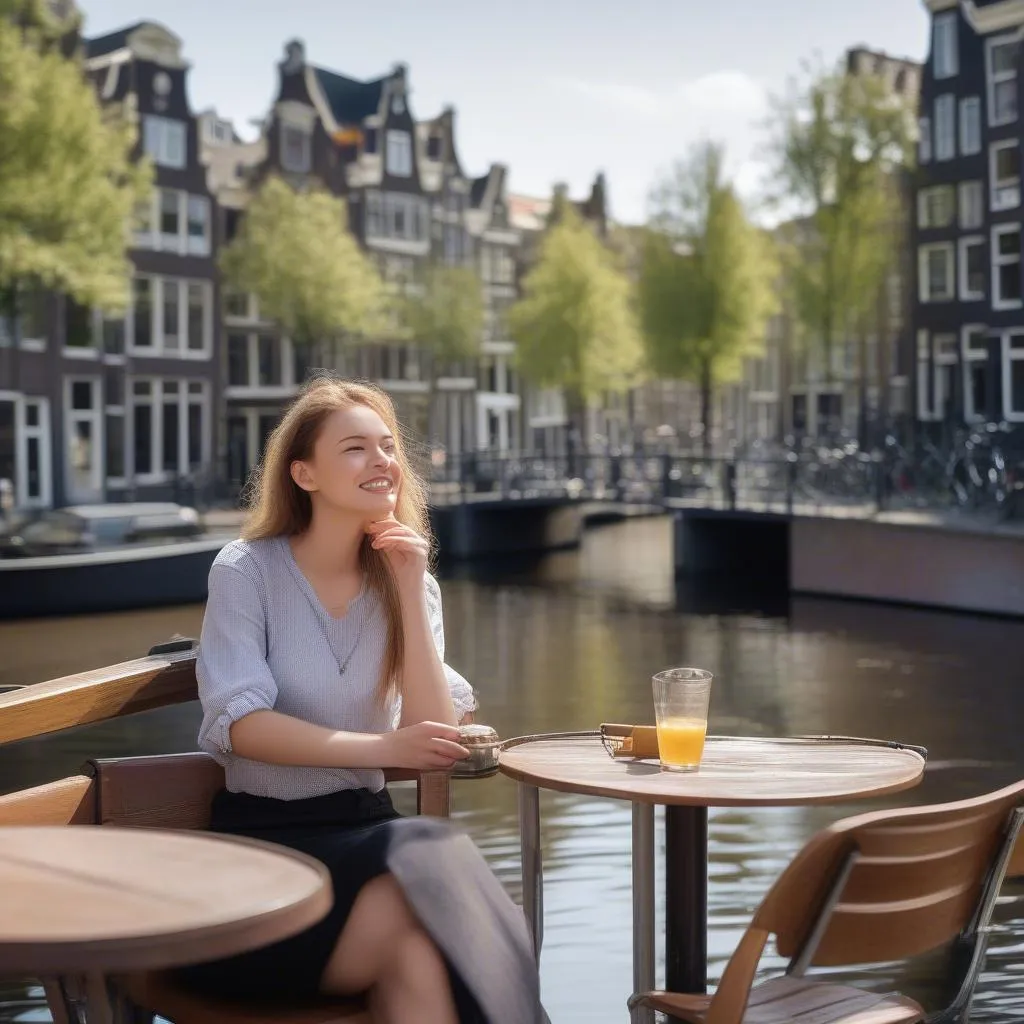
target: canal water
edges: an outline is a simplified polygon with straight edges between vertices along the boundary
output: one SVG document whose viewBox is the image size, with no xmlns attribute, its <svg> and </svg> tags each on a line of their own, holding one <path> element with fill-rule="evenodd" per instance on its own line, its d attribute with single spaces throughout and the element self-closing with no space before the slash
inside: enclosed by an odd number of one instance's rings
<svg viewBox="0 0 1024 1024">
<path fill-rule="evenodd" d="M 532 732 L 594 728 L 603 721 L 652 721 L 650 674 L 666 666 L 688 664 L 715 671 L 710 728 L 717 733 L 765 735 L 827 733 L 892 738 L 926 746 L 931 756 L 923 785 L 888 802 L 930 802 L 976 795 L 1024 776 L 1024 668 L 1024 623 L 754 592 L 739 578 L 696 589 L 677 587 L 672 579 L 668 522 L 647 519 L 591 530 L 581 550 L 443 578 L 449 661 L 476 685 L 483 705 L 480 717 L 506 737 Z M 542 799 L 546 913 L 542 973 L 545 1002 L 554 1024 L 603 1024 L 625 1020 L 625 999 L 631 987 L 630 818 L 628 804 L 548 793 Z M 717 980 L 753 909 L 791 856 L 812 833 L 837 817 L 879 804 L 711 812 L 709 973 Z M 0 685 L 32 682 L 137 656 L 175 632 L 198 636 L 202 608 L 194 606 L 96 617 L 0 624 Z M 87 757 L 193 750 L 198 709 L 186 705 L 0 749 L 0 792 L 31 785 L 74 771 Z M 1024 886 L 1010 885 L 996 913 L 996 930 L 972 1020 L 1008 1024 L 1024 1020 Z M 516 791 L 501 777 L 457 784 L 455 811 L 515 898 L 520 896 Z M 944 970 L 940 959 L 850 974 L 859 983 L 903 990 L 928 1004 L 935 1001 Z M 1 991 L 0 1021 L 48 1020 L 37 991 L 7 984 Z M 769 954 L 762 972 L 778 971 L 782 962 Z M 405 791 L 396 802 L 410 807 Z"/>
</svg>

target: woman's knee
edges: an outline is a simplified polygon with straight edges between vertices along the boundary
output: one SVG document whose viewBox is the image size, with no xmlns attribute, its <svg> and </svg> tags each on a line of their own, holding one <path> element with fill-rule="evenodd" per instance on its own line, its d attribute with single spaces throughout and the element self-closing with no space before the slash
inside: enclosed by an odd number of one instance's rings
<svg viewBox="0 0 1024 1024">
<path fill-rule="evenodd" d="M 326 964 L 320 987 L 328 991 L 345 993 L 363 991 L 373 985 L 385 970 L 397 947 L 407 934 L 420 929 L 418 923 L 411 911 L 397 882 L 391 874 L 383 874 L 364 885 L 357 896 L 345 925 Z"/>
</svg>

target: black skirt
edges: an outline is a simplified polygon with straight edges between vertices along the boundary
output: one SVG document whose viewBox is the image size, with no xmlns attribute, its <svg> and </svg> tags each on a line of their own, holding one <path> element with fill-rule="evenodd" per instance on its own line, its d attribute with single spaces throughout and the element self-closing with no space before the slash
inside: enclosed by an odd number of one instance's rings
<svg viewBox="0 0 1024 1024">
<path fill-rule="evenodd" d="M 221 790 L 213 800 L 210 831 L 261 839 L 303 852 L 322 862 L 331 874 L 334 902 L 325 918 L 296 936 L 242 954 L 180 969 L 177 977 L 192 990 L 223 998 L 296 1005 L 321 999 L 320 978 L 362 887 L 377 876 L 390 872 L 447 963 L 460 1024 L 532 1024 L 546 1019 L 539 1001 L 539 980 L 523 912 L 511 901 L 469 838 L 441 819 L 399 816 L 386 789 L 374 793 L 361 788 L 303 800 L 286 801 Z"/>
</svg>

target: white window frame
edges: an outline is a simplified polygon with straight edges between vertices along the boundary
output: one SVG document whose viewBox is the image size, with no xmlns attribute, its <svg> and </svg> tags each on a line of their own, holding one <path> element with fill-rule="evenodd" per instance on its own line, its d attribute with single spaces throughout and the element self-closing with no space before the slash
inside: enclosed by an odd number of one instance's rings
<svg viewBox="0 0 1024 1024">
<path fill-rule="evenodd" d="M 1002 72 L 997 76 L 994 70 L 992 53 L 995 48 L 1004 45 L 1019 45 L 1020 39 L 1020 32 L 1016 32 L 994 37 L 986 40 L 985 51 L 985 59 L 986 81 L 988 108 L 988 121 L 990 128 L 1013 123 L 1018 120 L 1019 111 L 1015 111 L 1012 116 L 997 117 L 995 97 L 997 85 L 1007 82 L 1015 82 L 1019 76 L 1019 68 L 1014 72 Z"/>
<path fill-rule="evenodd" d="M 188 141 L 186 122 L 157 115 L 147 114 L 143 120 L 143 149 L 156 165 L 172 169 L 186 169 L 188 161 Z"/>
<path fill-rule="evenodd" d="M 959 182 L 958 189 L 958 217 L 959 227 L 963 230 L 976 230 L 984 226 L 985 216 L 985 183 L 981 180 Z M 977 214 L 970 219 L 966 216 L 968 212 Z"/>
<path fill-rule="evenodd" d="M 151 330 L 153 343 L 152 347 L 138 347 L 135 343 L 135 316 L 133 291 L 126 332 L 126 350 L 128 355 L 138 357 L 178 358 L 184 360 L 207 361 L 212 357 L 213 341 L 213 287 L 211 281 L 199 279 L 137 274 L 135 278 L 147 278 L 151 284 Z M 167 279 L 178 285 L 178 302 L 179 336 L 177 345 L 169 349 L 165 343 L 163 314 L 164 304 L 164 283 Z M 203 346 L 197 349 L 189 347 L 189 288 L 193 285 L 200 286 L 203 296 Z"/>
<path fill-rule="evenodd" d="M 956 219 L 956 206 L 957 194 L 953 185 L 937 185 L 921 189 L 918 193 L 918 228 L 925 229 L 944 228 L 952 226 Z M 934 207 L 943 201 L 948 203 L 948 219 L 933 218 Z"/>
<path fill-rule="evenodd" d="M 312 168 L 312 128 L 297 124 L 290 120 L 282 119 L 279 123 L 279 137 L 280 163 L 283 170 L 288 173 L 299 174 L 308 174 Z M 297 159 L 291 161 L 289 147 L 286 140 L 287 133 L 294 133 L 297 141 L 301 140 L 301 149 Z"/>
<path fill-rule="evenodd" d="M 934 399 L 930 390 L 932 365 L 930 335 L 926 329 L 919 329 L 917 333 L 916 354 L 917 389 L 917 417 L 919 421 L 926 422 L 936 420 Z"/>
<path fill-rule="evenodd" d="M 958 27 L 959 13 L 957 9 L 952 11 L 934 15 L 932 42 L 933 58 L 933 76 L 936 81 L 955 77 L 959 72 L 958 49 Z"/>
<path fill-rule="evenodd" d="M 208 197 L 174 189 L 155 188 L 144 213 L 145 221 L 135 233 L 133 243 L 136 248 L 166 252 L 182 255 L 209 256 L 211 251 L 212 229 L 211 203 Z M 164 234 L 161 230 L 164 195 L 176 197 L 178 228 L 176 234 Z M 189 233 L 190 217 L 194 204 L 203 210 L 204 233 L 202 237 L 193 239 Z"/>
<path fill-rule="evenodd" d="M 289 338 L 258 331 L 229 330 L 225 333 L 223 343 L 227 352 L 230 336 L 244 336 L 246 340 L 246 380 L 244 384 L 231 383 L 229 375 L 225 374 L 225 396 L 231 398 L 257 398 L 288 397 L 293 393 L 297 385 L 294 377 L 295 361 L 294 348 Z M 280 346 L 281 374 L 281 383 L 267 385 L 259 383 L 259 341 L 261 337 L 269 337 Z"/>
<path fill-rule="evenodd" d="M 954 159 L 956 155 L 956 99 L 953 93 L 947 93 L 936 97 L 934 111 L 934 157 L 937 162 L 945 162 Z"/>
<path fill-rule="evenodd" d="M 24 509 L 42 509 L 52 506 L 52 445 L 50 403 L 49 397 L 23 396 L 17 393 L 0 391 L 0 400 L 13 400 L 15 420 L 15 498 L 17 507 Z M 28 495 L 28 442 L 31 437 L 38 441 L 40 456 L 40 494 L 34 498 Z M 39 415 L 37 425 L 28 425 L 28 406 L 37 406 Z"/>
<path fill-rule="evenodd" d="M 922 304 L 952 301 L 956 296 L 956 253 L 955 244 L 950 241 L 944 242 L 927 243 L 919 246 L 918 255 L 918 273 L 919 299 Z M 933 251 L 942 251 L 947 253 L 947 294 L 940 297 L 933 297 L 929 290 L 928 260 L 929 254 Z"/>
<path fill-rule="evenodd" d="M 956 366 L 960 360 L 960 340 L 954 332 L 936 332 L 932 338 L 933 358 L 932 372 L 933 376 L 933 418 L 937 421 L 943 420 L 943 411 L 947 404 L 947 400 L 955 400 L 955 394 L 947 394 L 945 384 L 948 379 L 955 388 L 955 372 L 946 374 L 946 368 Z"/>
<path fill-rule="evenodd" d="M 191 378 L 161 377 L 137 375 L 127 377 L 125 383 L 125 428 L 126 469 L 130 478 L 136 483 L 145 485 L 165 483 L 190 472 L 188 460 L 188 409 L 191 404 L 200 405 L 202 409 L 201 436 L 201 467 L 210 465 L 212 432 L 210 386 L 208 381 Z M 163 408 L 165 404 L 163 391 L 165 382 L 176 383 L 178 387 L 177 401 L 178 409 L 178 466 L 170 470 L 163 465 Z M 144 405 L 151 408 L 151 431 L 150 452 L 152 471 L 145 473 L 135 473 L 135 458 L 134 415 L 135 407 Z M 144 380 L 150 384 L 150 394 L 143 396 L 135 395 L 134 384 Z M 201 384 L 201 393 L 191 393 L 190 384 Z"/>
<path fill-rule="evenodd" d="M 920 164 L 928 164 L 932 159 L 932 126 L 930 117 L 920 117 L 918 124 L 919 131 L 918 158 Z"/>
<path fill-rule="evenodd" d="M 959 111 L 959 142 L 961 155 L 967 156 L 979 154 L 982 149 L 982 118 L 980 97 L 972 96 L 960 100 Z"/>
<path fill-rule="evenodd" d="M 985 411 L 978 412 L 973 407 L 972 371 L 977 363 L 982 363 L 987 371 L 988 355 L 988 341 L 987 326 L 980 324 L 967 324 L 961 328 L 961 347 L 963 410 L 965 422 L 982 422 L 985 418 Z M 972 345 L 971 340 L 979 331 L 982 336 L 982 346 Z"/>
<path fill-rule="evenodd" d="M 999 277 L 999 267 L 1016 263 L 1019 275 L 1022 271 L 1022 260 L 1024 260 L 1024 252 L 1019 252 L 1013 261 L 999 256 L 998 238 L 1016 232 L 1024 244 L 1024 232 L 1020 223 L 1014 222 L 994 225 L 991 230 L 991 249 L 990 253 L 992 309 L 997 310 L 1013 310 L 1022 308 L 1022 299 L 1003 299 L 1000 294 Z"/>
<path fill-rule="evenodd" d="M 994 213 L 1016 208 L 1020 205 L 1020 165 L 1019 140 L 1015 138 L 1001 140 L 992 143 L 989 148 L 990 208 Z M 997 156 L 1004 150 L 1016 150 L 1018 154 L 1018 177 L 1001 179 L 997 178 Z"/>
<path fill-rule="evenodd" d="M 396 177 L 411 177 L 413 169 L 412 140 L 410 133 L 404 130 L 389 129 L 386 133 L 385 146 L 385 165 L 387 174 Z"/>
<path fill-rule="evenodd" d="M 71 457 L 74 428 L 80 422 L 91 423 L 94 454 L 89 483 L 93 492 L 102 493 L 105 470 L 105 425 L 102 397 L 103 391 L 102 377 L 96 375 L 67 374 L 63 381 L 64 457 L 64 484 L 66 493 L 71 494 L 73 489 Z M 87 382 L 91 385 L 92 404 L 89 410 L 76 410 L 72 408 L 73 384 Z"/>
<path fill-rule="evenodd" d="M 977 301 L 985 299 L 985 290 L 973 291 L 969 288 L 967 250 L 972 246 L 985 246 L 985 239 L 983 235 L 962 236 L 958 241 L 957 263 L 958 267 L 958 293 L 961 301 Z"/>
<path fill-rule="evenodd" d="M 1001 338 L 1002 389 L 1003 419 L 1009 422 L 1024 422 L 1024 408 L 1015 411 L 1012 407 L 1013 388 L 1012 371 L 1014 362 L 1024 361 L 1024 328 L 1015 328 L 1002 332 Z M 1018 338 L 1022 341 L 1019 348 L 1013 347 L 1013 341 Z"/>
</svg>

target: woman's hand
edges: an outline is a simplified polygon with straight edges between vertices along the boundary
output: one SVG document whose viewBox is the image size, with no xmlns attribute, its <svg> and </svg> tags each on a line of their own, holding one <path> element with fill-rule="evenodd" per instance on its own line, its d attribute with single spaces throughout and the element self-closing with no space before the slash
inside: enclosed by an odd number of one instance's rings
<svg viewBox="0 0 1024 1024">
<path fill-rule="evenodd" d="M 457 761 L 468 757 L 470 752 L 458 743 L 459 733 L 457 728 L 437 722 L 425 721 L 399 729 L 382 735 L 385 758 L 383 766 L 419 770 L 450 769 Z"/>
<path fill-rule="evenodd" d="M 366 532 L 370 535 L 372 547 L 384 553 L 390 563 L 397 584 L 401 587 L 411 586 L 422 590 L 429 551 L 429 543 L 411 528 L 397 521 L 393 516 L 367 525 Z"/>
</svg>

